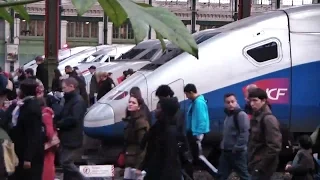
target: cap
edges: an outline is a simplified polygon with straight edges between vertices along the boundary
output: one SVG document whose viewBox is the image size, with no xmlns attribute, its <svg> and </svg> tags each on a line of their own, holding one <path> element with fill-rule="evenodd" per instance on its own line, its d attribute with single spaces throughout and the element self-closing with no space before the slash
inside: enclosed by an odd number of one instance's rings
<svg viewBox="0 0 320 180">
<path fill-rule="evenodd" d="M 90 65 L 89 70 L 92 69 L 96 69 L 96 67 L 95 66 L 91 66 Z"/>
</svg>

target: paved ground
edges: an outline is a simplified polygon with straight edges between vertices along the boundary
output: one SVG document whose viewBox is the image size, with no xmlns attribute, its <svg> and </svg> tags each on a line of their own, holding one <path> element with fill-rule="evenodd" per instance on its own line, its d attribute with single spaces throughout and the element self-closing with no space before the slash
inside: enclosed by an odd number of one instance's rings
<svg viewBox="0 0 320 180">
<path fill-rule="evenodd" d="M 195 174 L 195 180 L 214 180 L 207 172 L 197 171 Z M 283 180 L 283 173 L 277 173 L 279 172 L 275 173 L 273 177 L 272 176 L 272 180 Z M 123 180 L 123 178 L 121 177 L 119 177 L 120 171 L 121 173 L 121 169 L 116 168 L 116 177 L 112 180 Z M 235 173 L 233 173 L 229 178 L 229 180 L 239 180 L 241 179 L 237 177 Z M 61 173 L 57 173 L 57 180 L 63 180 L 62 175 Z M 93 178 L 89 180 L 110 180 L 113 178 L 103 178 L 95 179 Z"/>
</svg>

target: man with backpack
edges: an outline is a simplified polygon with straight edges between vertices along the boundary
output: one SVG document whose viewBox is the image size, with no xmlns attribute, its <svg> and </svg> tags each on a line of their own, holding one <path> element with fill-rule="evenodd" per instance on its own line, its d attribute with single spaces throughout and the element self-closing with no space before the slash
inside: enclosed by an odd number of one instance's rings
<svg viewBox="0 0 320 180">
<path fill-rule="evenodd" d="M 279 154 L 281 150 L 282 144 L 282 135 L 280 129 L 280 125 L 276 117 L 272 113 L 268 105 L 268 97 L 266 92 L 260 88 L 256 88 L 249 93 L 250 104 L 254 113 L 250 122 L 250 133 L 248 147 L 248 169 L 252 176 L 252 180 L 270 180 L 273 174 L 276 170 L 279 162 Z"/>
<path fill-rule="evenodd" d="M 221 143 L 221 148 L 222 152 L 219 161 L 219 174 L 221 180 L 227 180 L 233 169 L 237 173 L 241 180 L 249 180 L 249 175 L 247 165 L 247 147 L 249 132 L 249 120 L 247 114 L 241 110 L 237 102 L 236 95 L 229 93 L 224 95 L 224 100 L 226 117 L 224 122 L 223 135 L 223 139 Z"/>
</svg>

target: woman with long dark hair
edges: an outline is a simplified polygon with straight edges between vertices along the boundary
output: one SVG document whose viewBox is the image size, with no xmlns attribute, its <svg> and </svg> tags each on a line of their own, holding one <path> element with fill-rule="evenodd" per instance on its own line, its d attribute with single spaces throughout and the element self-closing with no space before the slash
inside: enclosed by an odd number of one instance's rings
<svg viewBox="0 0 320 180">
<path fill-rule="evenodd" d="M 141 169 L 146 171 L 146 175 L 145 180 L 182 180 L 182 164 L 179 151 L 178 145 L 180 141 L 180 137 L 176 125 L 177 120 L 175 116 L 179 109 L 179 104 L 176 98 L 164 98 L 159 101 L 155 114 L 157 121 L 146 135 L 146 142 L 147 146 L 146 155 L 144 160 L 141 166 Z M 184 143 L 187 141 L 183 141 Z"/>
<path fill-rule="evenodd" d="M 140 149 L 140 144 L 144 136 L 149 130 L 149 124 L 142 108 L 143 103 L 143 99 L 135 96 L 131 96 L 128 103 L 128 109 L 130 116 L 126 117 L 127 124 L 124 130 L 124 147 L 125 165 L 126 169 L 125 170 L 125 175 L 124 179 L 134 179 L 134 175 L 140 173 L 140 166 L 145 154 L 144 149 Z"/>
<path fill-rule="evenodd" d="M 141 106 L 142 110 L 145 114 L 145 115 L 147 118 L 147 120 L 150 126 L 151 126 L 152 122 L 152 115 L 148 107 L 145 103 L 142 97 L 141 91 L 140 88 L 135 86 L 131 88 L 129 94 L 130 92 L 130 96 L 132 96 L 140 98 L 143 102 Z M 130 116 L 130 110 L 129 112 L 127 108 L 126 113 L 126 117 L 129 116 Z"/>
</svg>

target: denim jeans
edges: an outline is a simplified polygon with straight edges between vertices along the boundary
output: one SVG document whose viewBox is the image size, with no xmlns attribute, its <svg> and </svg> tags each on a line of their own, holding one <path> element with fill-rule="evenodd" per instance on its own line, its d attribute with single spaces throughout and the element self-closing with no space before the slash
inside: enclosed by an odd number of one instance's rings
<svg viewBox="0 0 320 180">
<path fill-rule="evenodd" d="M 227 180 L 229 176 L 232 172 L 232 170 L 234 170 L 240 178 L 242 180 L 249 180 L 250 178 L 249 171 L 248 173 L 247 156 L 247 151 L 244 151 L 232 153 L 231 151 L 222 151 L 219 161 L 219 169 L 218 171 L 220 176 L 220 180 Z"/>
</svg>

